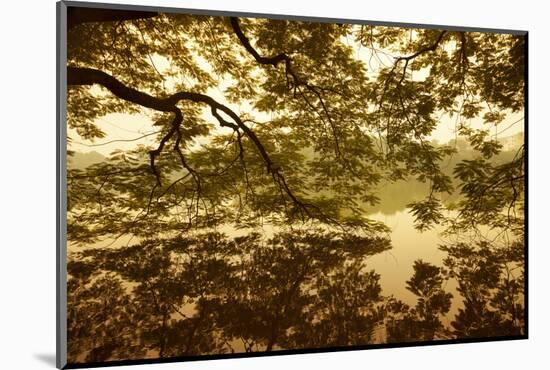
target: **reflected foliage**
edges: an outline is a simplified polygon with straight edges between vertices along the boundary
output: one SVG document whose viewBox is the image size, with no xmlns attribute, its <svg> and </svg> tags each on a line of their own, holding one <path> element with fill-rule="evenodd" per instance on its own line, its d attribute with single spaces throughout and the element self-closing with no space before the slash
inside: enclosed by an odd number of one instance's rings
<svg viewBox="0 0 550 370">
<path fill-rule="evenodd" d="M 444 278 L 440 268 L 417 259 L 414 264 L 414 274 L 407 283 L 407 290 L 411 291 L 417 298 L 417 302 L 415 307 L 411 308 L 399 301 L 394 301 L 390 302 L 389 309 L 390 312 L 387 329 L 389 342 L 400 342 L 424 340 L 445 339 L 449 338 L 449 333 L 440 320 L 449 311 L 451 304 L 452 294 L 445 292 L 443 285 Z"/>
<path fill-rule="evenodd" d="M 145 354 L 139 342 L 135 342 L 136 330 L 139 326 L 139 307 L 125 290 L 121 279 L 110 273 L 93 280 L 72 278 L 68 282 L 68 302 L 67 306 L 68 338 L 68 358 L 75 362 L 80 362 L 84 360 L 88 362 L 102 361 L 111 358 L 124 358 L 141 357 Z M 87 274 L 81 271 L 84 265 L 77 266 L 70 264 L 71 273 L 79 273 L 82 278 Z"/>
<path fill-rule="evenodd" d="M 382 294 L 379 275 L 368 267 L 368 258 L 391 248 L 389 239 L 357 236 L 318 229 L 282 231 L 269 238 L 254 232 L 231 238 L 216 231 L 165 239 L 150 239 L 131 245 L 114 248 L 95 248 L 74 253 L 69 263 L 69 341 L 73 350 L 69 355 L 72 361 L 100 361 L 148 356 L 161 357 L 360 345 L 384 342 L 398 343 L 444 339 L 520 335 L 523 329 L 523 252 L 520 242 L 496 252 L 485 242 L 473 247 L 466 244 L 440 247 L 448 253 L 442 268 L 419 260 L 414 263 L 414 273 L 407 282 L 407 289 L 417 297 L 416 305 L 411 307 L 399 300 Z M 453 295 L 444 288 L 450 278 L 458 282 L 457 292 L 464 303 L 449 326 L 442 320 L 449 311 Z"/>
<path fill-rule="evenodd" d="M 484 241 L 473 246 L 461 243 L 441 248 L 449 254 L 444 263 L 449 270 L 449 277 L 457 279 L 459 285 L 457 290 L 463 298 L 464 308 L 460 309 L 455 319 L 451 324 L 457 335 L 468 337 L 479 337 L 517 335 L 522 334 L 524 327 L 524 273 L 523 244 L 515 242 L 506 247 L 499 247 Z"/>
<path fill-rule="evenodd" d="M 267 351 L 283 348 L 309 348 L 313 346 L 333 346 L 369 343 L 379 317 L 378 308 L 382 302 L 379 276 L 368 268 L 358 257 L 367 257 L 389 249 L 389 239 L 357 237 L 345 234 L 339 235 L 319 230 L 280 233 L 268 239 L 255 232 L 231 239 L 222 234 L 214 232 L 170 239 L 151 239 L 128 247 L 97 249 L 78 252 L 69 263 L 71 298 L 71 322 L 77 326 L 69 330 L 70 340 L 81 350 L 86 349 L 86 361 L 123 358 L 138 347 L 132 357 L 140 356 L 142 348 L 161 357 L 237 351 Z M 83 330 L 78 325 L 90 328 L 90 320 L 77 320 L 81 316 L 98 317 L 100 327 L 92 333 Z M 94 338 L 95 342 L 85 343 L 86 338 Z"/>
</svg>

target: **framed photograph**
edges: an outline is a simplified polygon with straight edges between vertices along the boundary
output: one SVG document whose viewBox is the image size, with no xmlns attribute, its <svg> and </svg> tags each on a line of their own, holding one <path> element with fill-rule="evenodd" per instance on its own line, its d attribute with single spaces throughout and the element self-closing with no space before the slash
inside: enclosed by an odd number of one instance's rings
<svg viewBox="0 0 550 370">
<path fill-rule="evenodd" d="M 527 31 L 390 23 L 378 20 L 314 18 L 303 15 L 260 14 L 63 1 L 58 3 L 57 117 L 58 143 L 57 367 L 72 368 L 474 342 L 527 339 Z"/>
</svg>

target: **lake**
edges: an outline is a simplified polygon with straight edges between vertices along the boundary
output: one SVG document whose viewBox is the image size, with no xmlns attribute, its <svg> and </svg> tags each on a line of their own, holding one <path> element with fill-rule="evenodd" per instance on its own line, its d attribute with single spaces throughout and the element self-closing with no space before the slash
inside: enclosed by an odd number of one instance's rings
<svg viewBox="0 0 550 370">
<path fill-rule="evenodd" d="M 422 233 L 414 228 L 414 218 L 407 208 L 392 214 L 375 213 L 369 216 L 374 219 L 385 223 L 391 230 L 392 249 L 377 255 L 368 258 L 368 266 L 381 275 L 380 281 L 384 295 L 391 295 L 414 307 L 417 297 L 406 289 L 406 282 L 413 274 L 413 262 L 419 259 L 442 267 L 442 261 L 447 254 L 439 250 L 438 246 L 444 242 L 439 233 L 444 229 L 440 226 Z M 445 290 L 453 295 L 452 305 L 447 317 L 447 322 L 443 321 L 448 325 L 462 305 L 460 298 L 456 291 L 457 285 L 455 280 L 448 280 L 445 286 Z"/>
</svg>

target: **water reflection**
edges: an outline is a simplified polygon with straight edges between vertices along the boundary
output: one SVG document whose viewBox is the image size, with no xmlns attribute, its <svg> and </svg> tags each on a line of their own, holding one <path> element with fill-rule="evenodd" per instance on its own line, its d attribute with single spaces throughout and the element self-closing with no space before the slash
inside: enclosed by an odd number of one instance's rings
<svg viewBox="0 0 550 370">
<path fill-rule="evenodd" d="M 341 234 L 313 228 L 288 231 L 272 229 L 268 236 L 253 232 L 231 237 L 218 232 L 206 232 L 172 238 L 143 240 L 138 243 L 105 248 L 91 248 L 72 253 L 68 267 L 69 275 L 68 330 L 70 363 L 153 357 L 162 357 L 356 345 L 384 342 L 398 342 L 520 334 L 523 329 L 523 246 L 518 242 L 511 243 L 505 248 L 496 248 L 488 243 L 449 245 L 439 250 L 437 231 L 412 236 L 412 221 L 407 213 L 384 220 L 394 227 L 392 249 L 389 239 Z"/>
<path fill-rule="evenodd" d="M 416 260 L 421 260 L 439 266 L 447 255 L 437 247 L 445 242 L 439 234 L 445 229 L 440 225 L 420 234 L 414 227 L 414 217 L 407 209 L 403 209 L 393 214 L 389 215 L 381 213 L 371 214 L 373 219 L 383 222 L 391 228 L 392 249 L 369 258 L 369 264 L 374 267 L 381 276 L 381 286 L 385 294 L 390 294 L 410 306 L 414 306 L 417 298 L 411 291 L 406 288 L 406 282 L 414 273 L 413 265 Z M 449 317 L 453 318 L 462 302 L 458 299 L 453 299 L 450 310 L 443 318 L 445 323 L 450 324 Z M 445 282 L 445 289 L 456 297 L 457 282 L 452 279 Z"/>
</svg>

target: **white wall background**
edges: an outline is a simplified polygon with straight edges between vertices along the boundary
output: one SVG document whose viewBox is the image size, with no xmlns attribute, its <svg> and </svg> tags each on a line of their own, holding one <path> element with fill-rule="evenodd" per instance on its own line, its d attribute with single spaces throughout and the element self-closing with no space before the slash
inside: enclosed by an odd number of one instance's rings
<svg viewBox="0 0 550 370">
<path fill-rule="evenodd" d="M 7 369 L 32 369 L 53 368 L 55 355 L 55 136 L 55 0 L 11 1 L 2 2 L 0 74 L 1 108 L 4 112 L 0 118 L 0 368 Z M 550 32 L 548 12 L 543 1 L 473 0 L 449 1 L 393 0 L 360 1 L 356 0 L 321 1 L 289 0 L 266 1 L 240 0 L 224 1 L 214 0 L 110 0 L 119 3 L 256 12 L 481 27 L 530 30 L 529 80 L 530 134 L 529 156 L 530 238 L 529 268 L 530 288 L 530 340 L 502 342 L 287 356 L 142 366 L 138 369 L 233 369 L 237 367 L 244 369 L 316 368 L 321 369 L 361 368 L 450 369 L 493 369 L 548 368 L 549 296 L 550 245 L 547 241 L 547 213 L 550 208 L 548 185 L 550 125 L 547 115 L 550 81 Z"/>
</svg>

